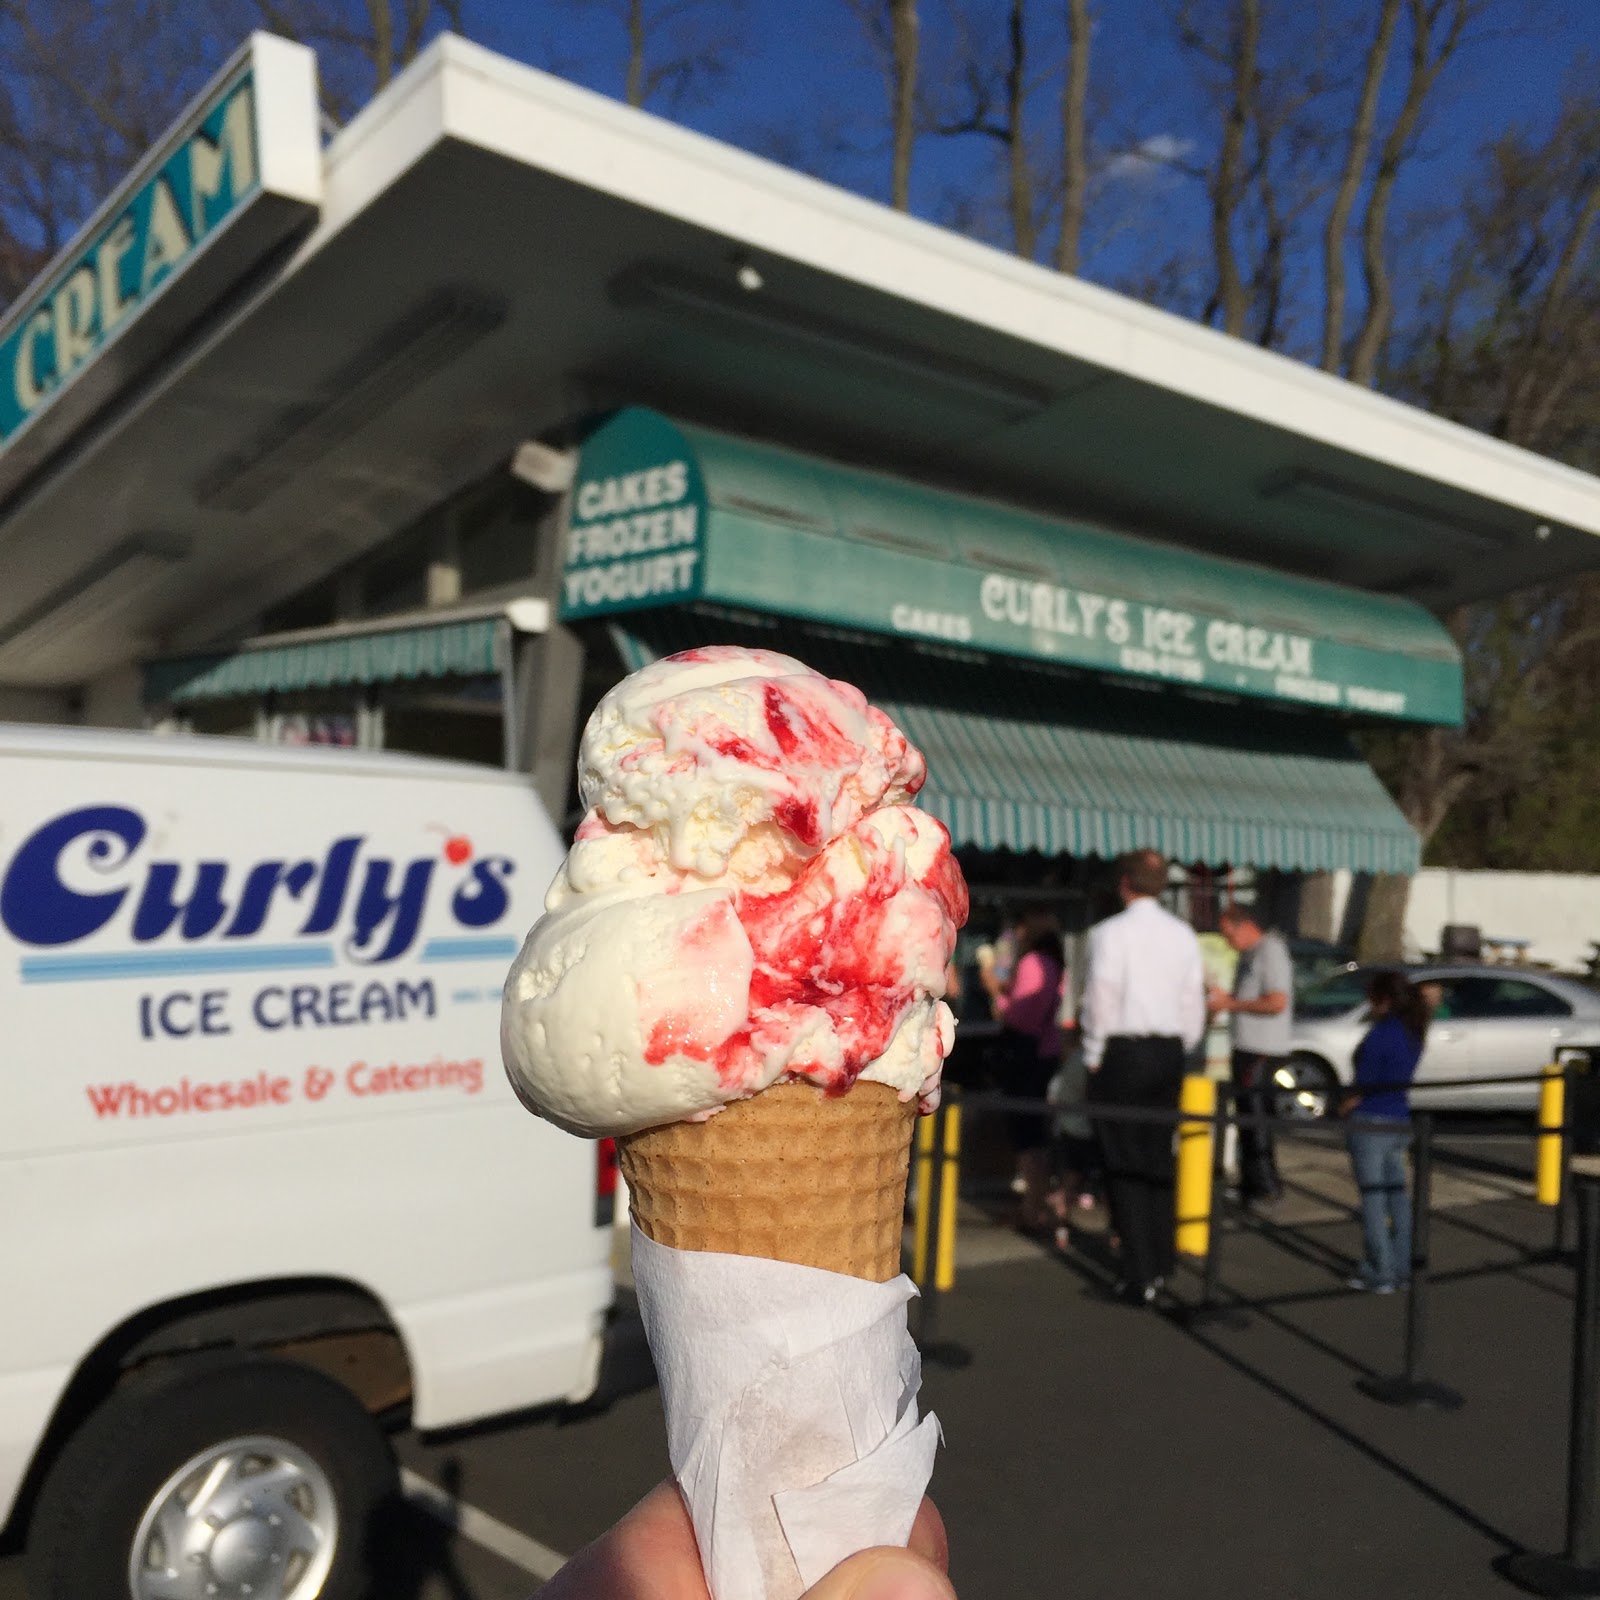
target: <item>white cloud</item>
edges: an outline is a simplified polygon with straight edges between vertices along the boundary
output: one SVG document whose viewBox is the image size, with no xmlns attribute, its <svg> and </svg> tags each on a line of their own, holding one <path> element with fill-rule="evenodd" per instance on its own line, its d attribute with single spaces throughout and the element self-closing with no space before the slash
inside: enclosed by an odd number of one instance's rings
<svg viewBox="0 0 1600 1600">
<path fill-rule="evenodd" d="M 1103 175 L 1110 181 L 1146 183 L 1164 176 L 1177 164 L 1185 161 L 1195 149 L 1195 142 L 1167 132 L 1142 138 L 1133 148 L 1119 153 L 1107 163 Z"/>
</svg>

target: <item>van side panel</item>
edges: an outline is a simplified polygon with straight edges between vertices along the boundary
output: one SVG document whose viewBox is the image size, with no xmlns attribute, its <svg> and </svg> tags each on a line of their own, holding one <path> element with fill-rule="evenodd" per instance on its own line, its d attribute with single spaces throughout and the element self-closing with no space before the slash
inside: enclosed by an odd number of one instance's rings
<svg viewBox="0 0 1600 1600">
<path fill-rule="evenodd" d="M 306 765 L 164 764 L 156 740 L 149 760 L 61 760 L 0 749 L 0 1208 L 0 1280 L 18 1314 L 0 1320 L 0 1517 L 66 1382 L 108 1331 L 142 1309 L 214 1287 L 277 1278 L 332 1277 L 365 1286 L 383 1302 L 409 1348 L 418 1424 L 435 1427 L 578 1394 L 592 1381 L 600 1323 L 610 1299 L 609 1230 L 593 1225 L 594 1149 L 529 1116 L 514 1099 L 499 1062 L 499 994 L 506 970 L 561 860 L 561 843 L 529 788 L 432 764 L 389 778 L 378 761 L 324 776 Z"/>
</svg>

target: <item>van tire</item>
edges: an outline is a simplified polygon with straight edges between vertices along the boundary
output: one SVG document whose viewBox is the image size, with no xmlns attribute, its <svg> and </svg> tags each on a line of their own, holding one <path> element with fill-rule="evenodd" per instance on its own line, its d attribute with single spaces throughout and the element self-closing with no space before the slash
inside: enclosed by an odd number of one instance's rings
<svg viewBox="0 0 1600 1600">
<path fill-rule="evenodd" d="M 321 1585 L 297 1583 L 294 1600 L 360 1600 L 368 1593 L 381 1520 L 391 1517 L 399 1496 L 394 1458 L 382 1431 L 345 1387 L 306 1366 L 270 1357 L 230 1353 L 165 1361 L 124 1381 L 69 1439 L 42 1484 L 28 1534 L 26 1569 L 30 1600 L 119 1600 L 130 1595 L 130 1562 L 138 1529 L 178 1470 L 231 1440 L 280 1441 L 312 1467 L 311 1477 L 331 1502 L 337 1519 L 331 1563 Z M 223 1554 L 236 1553 L 259 1528 L 242 1528 Z M 186 1559 L 209 1561 L 210 1553 Z"/>
</svg>

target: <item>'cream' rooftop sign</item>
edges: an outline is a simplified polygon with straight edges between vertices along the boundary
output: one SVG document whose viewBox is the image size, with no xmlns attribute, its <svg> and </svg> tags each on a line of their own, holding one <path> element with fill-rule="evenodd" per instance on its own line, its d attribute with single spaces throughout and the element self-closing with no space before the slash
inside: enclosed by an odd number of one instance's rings
<svg viewBox="0 0 1600 1600">
<path fill-rule="evenodd" d="M 160 357 L 175 335 L 203 315 L 262 258 L 315 216 L 321 193 L 315 60 L 306 48 L 258 33 L 239 51 L 0 323 L 0 491 L 9 487 L 63 437 Z"/>
</svg>

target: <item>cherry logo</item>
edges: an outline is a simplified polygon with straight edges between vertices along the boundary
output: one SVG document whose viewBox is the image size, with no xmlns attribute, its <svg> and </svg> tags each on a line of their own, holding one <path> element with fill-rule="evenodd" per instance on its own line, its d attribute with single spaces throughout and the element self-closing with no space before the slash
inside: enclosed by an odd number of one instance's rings
<svg viewBox="0 0 1600 1600">
<path fill-rule="evenodd" d="M 427 825 L 429 830 L 437 833 L 444 837 L 442 852 L 447 862 L 454 866 L 462 865 L 471 859 L 473 854 L 473 844 L 467 836 L 454 833 L 442 824 L 434 822 Z"/>
</svg>

